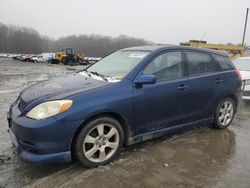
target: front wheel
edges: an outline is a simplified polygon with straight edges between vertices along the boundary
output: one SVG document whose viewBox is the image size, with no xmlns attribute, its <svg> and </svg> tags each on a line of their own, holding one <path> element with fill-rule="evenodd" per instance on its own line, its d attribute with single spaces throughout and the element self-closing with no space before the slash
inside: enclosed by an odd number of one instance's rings
<svg viewBox="0 0 250 188">
<path fill-rule="evenodd" d="M 213 124 L 215 128 L 221 129 L 226 128 L 230 125 L 233 120 L 236 111 L 235 106 L 235 105 L 234 101 L 230 98 L 224 98 L 219 104 L 216 111 L 215 117 L 214 124 Z"/>
<path fill-rule="evenodd" d="M 75 156 L 78 161 L 85 166 L 90 167 L 94 167 L 106 164 L 113 160 L 114 158 L 118 156 L 120 152 L 123 145 L 124 139 L 124 134 L 120 123 L 116 120 L 110 117 L 102 117 L 94 120 L 89 123 L 82 129 L 77 138 L 74 146 Z"/>
</svg>

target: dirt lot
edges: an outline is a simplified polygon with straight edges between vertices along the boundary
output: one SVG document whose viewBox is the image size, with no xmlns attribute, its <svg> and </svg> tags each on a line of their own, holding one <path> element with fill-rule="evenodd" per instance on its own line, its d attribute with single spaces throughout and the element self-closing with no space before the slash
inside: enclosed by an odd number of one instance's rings
<svg viewBox="0 0 250 188">
<path fill-rule="evenodd" d="M 68 74 L 74 71 L 82 69 L 84 67 L 71 67 L 59 65 L 51 65 L 39 63 L 28 63 L 16 61 L 9 59 L 0 59 L 0 169 L 0 187 L 90 187 L 198 187 L 250 187 L 250 103 L 242 103 L 236 118 L 230 128 L 223 130 L 215 130 L 204 126 L 176 135 L 167 136 L 131 146 L 124 149 L 120 157 L 111 164 L 93 169 L 86 169 L 75 163 L 56 165 L 38 166 L 25 163 L 16 157 L 14 148 L 12 146 L 7 130 L 6 112 L 11 104 L 16 98 L 22 89 L 41 80 L 45 80 L 57 75 Z"/>
</svg>

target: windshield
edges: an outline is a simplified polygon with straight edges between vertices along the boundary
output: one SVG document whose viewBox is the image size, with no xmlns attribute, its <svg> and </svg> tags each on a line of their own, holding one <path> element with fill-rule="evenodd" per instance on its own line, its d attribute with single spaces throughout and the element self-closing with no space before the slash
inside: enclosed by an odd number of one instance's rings
<svg viewBox="0 0 250 188">
<path fill-rule="evenodd" d="M 250 59 L 237 59 L 233 60 L 233 63 L 237 69 L 250 71 Z"/>
<path fill-rule="evenodd" d="M 125 76 L 137 65 L 141 62 L 141 60 L 150 52 L 140 51 L 117 51 L 108 56 L 107 56 L 99 61 L 98 62 L 87 69 L 88 72 L 97 73 L 100 75 L 107 77 L 107 81 L 108 80 L 108 76 L 119 81 L 120 80 Z"/>
</svg>

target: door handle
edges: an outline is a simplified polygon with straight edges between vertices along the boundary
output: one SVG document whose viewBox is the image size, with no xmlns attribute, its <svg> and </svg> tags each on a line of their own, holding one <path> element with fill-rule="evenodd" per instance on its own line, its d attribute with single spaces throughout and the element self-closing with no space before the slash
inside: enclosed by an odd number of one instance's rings
<svg viewBox="0 0 250 188">
<path fill-rule="evenodd" d="M 223 80 L 218 78 L 218 79 L 215 80 L 215 84 L 219 84 L 223 82 Z"/>
<path fill-rule="evenodd" d="M 179 91 L 180 90 L 184 90 L 188 88 L 188 85 L 184 84 L 182 84 L 178 86 Z"/>
</svg>

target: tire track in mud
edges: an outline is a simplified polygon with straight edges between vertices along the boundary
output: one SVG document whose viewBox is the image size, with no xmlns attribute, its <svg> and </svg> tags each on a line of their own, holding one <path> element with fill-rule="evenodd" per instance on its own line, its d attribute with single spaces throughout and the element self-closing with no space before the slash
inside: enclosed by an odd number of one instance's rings
<svg viewBox="0 0 250 188">
<path fill-rule="evenodd" d="M 25 188 L 29 188 L 52 187 L 69 187 L 76 184 L 76 185 L 81 184 L 86 181 L 83 180 L 91 179 L 91 181 L 87 183 L 90 184 L 94 183 L 92 184 L 98 183 L 96 184 L 101 185 L 102 183 L 93 177 L 100 175 L 101 174 L 100 178 L 107 182 L 105 183 L 110 183 L 106 176 L 108 174 L 112 175 L 116 180 L 120 178 L 121 177 L 129 177 L 131 173 L 130 170 L 136 166 L 138 167 L 142 166 L 147 162 L 152 161 L 146 157 L 142 155 L 140 156 L 142 157 L 135 157 L 137 158 L 130 157 L 128 156 L 122 159 L 118 159 L 110 164 L 104 166 L 100 166 L 96 168 L 88 169 L 87 169 L 83 167 L 79 164 L 77 163 L 65 169 L 61 170 L 50 176 L 47 176 L 40 179 L 25 186 Z"/>
<path fill-rule="evenodd" d="M 135 180 L 137 175 L 141 175 L 142 170 L 145 169 L 146 172 L 148 168 L 155 168 L 156 165 L 162 168 L 162 161 L 159 161 L 148 153 L 148 149 L 151 150 L 155 147 L 154 142 L 157 144 L 165 145 L 168 143 L 174 142 L 198 131 L 191 131 L 185 133 L 181 135 L 175 135 L 172 137 L 153 141 L 149 141 L 143 144 L 139 144 L 129 147 L 123 151 L 118 159 L 111 163 L 107 165 L 96 168 L 88 169 L 84 168 L 79 164 L 75 164 L 65 169 L 59 171 L 49 176 L 44 177 L 37 180 L 25 186 L 25 188 L 56 187 L 71 187 L 78 186 L 83 184 L 88 187 L 96 185 L 97 186 L 104 185 L 110 187 L 115 187 L 120 184 L 120 186 L 128 185 L 129 181 L 123 180 L 121 179 Z M 108 176 L 112 176 L 114 182 L 110 182 Z M 186 180 L 182 177 L 178 177 L 184 181 L 190 183 L 191 181 Z M 174 176 L 173 172 L 169 172 Z M 94 177 L 98 176 L 98 178 Z M 121 184 L 121 180 L 123 181 Z M 137 186 L 140 187 L 140 185 Z"/>
<path fill-rule="evenodd" d="M 76 168 L 78 164 L 73 164 L 73 165 L 57 172 L 49 176 L 47 176 L 37 180 L 34 182 L 23 187 L 26 188 L 35 188 L 52 187 L 59 187 L 63 185 L 69 178 L 75 174 L 76 174 L 80 171 L 75 169 Z"/>
<path fill-rule="evenodd" d="M 5 130 L 0 130 L 0 136 L 1 136 L 8 133 L 7 129 Z"/>
</svg>

